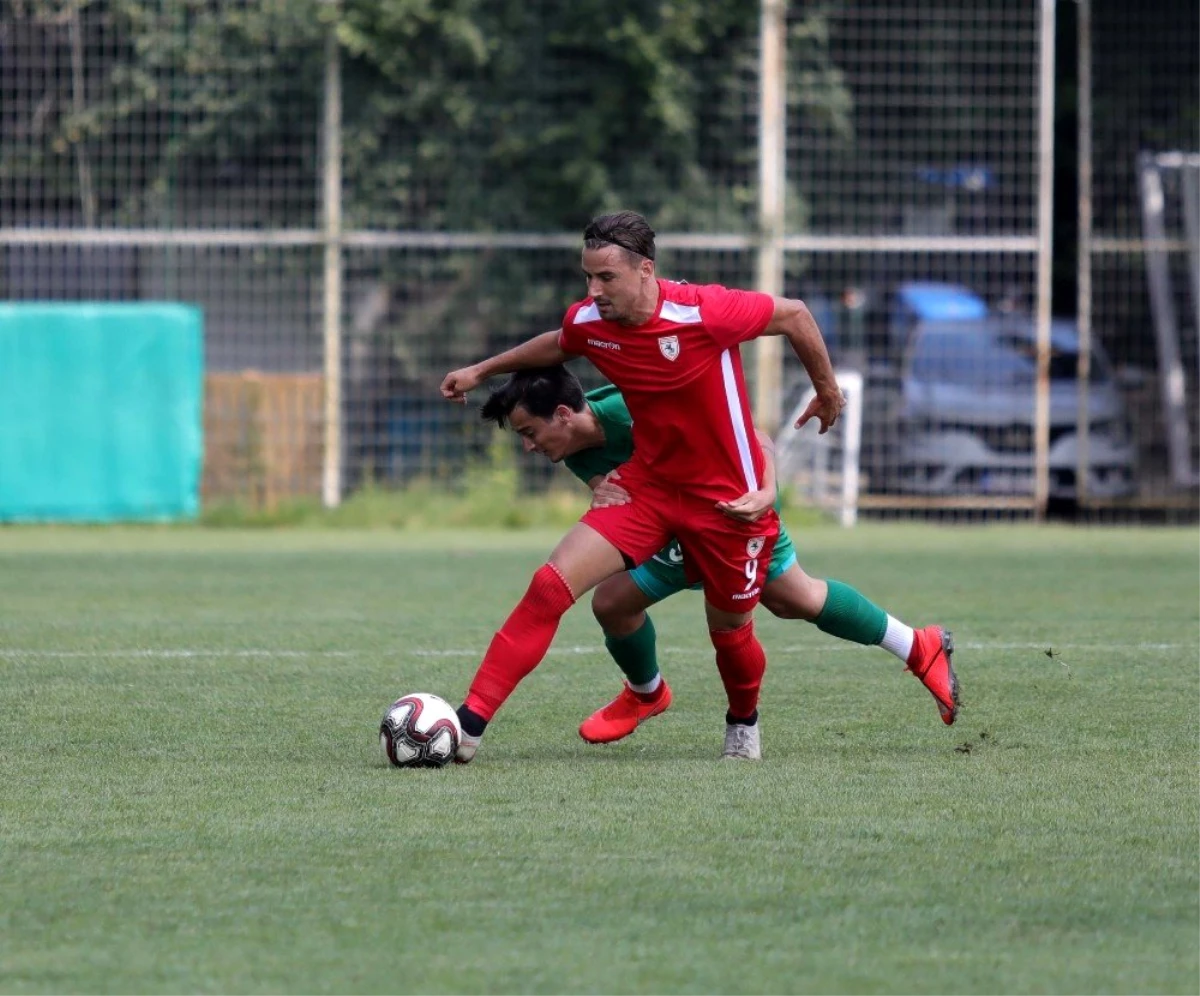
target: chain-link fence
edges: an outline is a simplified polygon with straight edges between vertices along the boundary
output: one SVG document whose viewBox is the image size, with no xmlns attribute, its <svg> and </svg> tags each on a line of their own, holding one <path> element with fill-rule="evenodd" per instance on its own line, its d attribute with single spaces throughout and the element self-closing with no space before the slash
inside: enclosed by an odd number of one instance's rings
<svg viewBox="0 0 1200 996">
<path fill-rule="evenodd" d="M 1081 167 L 1080 230 L 1080 329 L 1109 362 L 1090 372 L 1092 387 L 1085 400 L 1106 383 L 1119 398 L 1121 427 L 1112 431 L 1127 433 L 1135 462 L 1134 504 L 1194 506 L 1200 476 L 1197 381 L 1200 370 L 1197 337 L 1200 315 L 1200 118 L 1197 91 L 1200 86 L 1200 15 L 1195 4 L 1168 4 L 1150 11 L 1136 11 L 1128 6 L 1086 2 L 1080 5 Z M 1089 485 L 1080 496 L 1086 504 L 1102 507 L 1109 496 Z M 1104 414 L 1090 413 L 1093 421 L 1104 421 Z"/>
<path fill-rule="evenodd" d="M 796 26 L 822 35 L 843 99 L 813 102 L 812 70 L 794 73 L 788 162 L 798 213 L 790 242 L 788 289 L 818 305 L 835 363 L 864 374 L 860 502 L 867 507 L 1029 506 L 1034 499 L 1033 452 L 1034 397 L 1032 380 L 989 408 L 977 405 L 978 389 L 990 375 L 982 341 L 1002 314 L 1031 332 L 1037 289 L 1040 24 L 1036 4 L 839 4 L 824 24 Z M 1025 426 L 1019 442 L 995 452 L 989 437 L 1004 422 Z M 792 395 L 804 386 L 800 365 L 789 361 L 787 382 Z"/>
<path fill-rule="evenodd" d="M 0 293 L 10 300 L 187 300 L 203 307 L 207 358 L 204 495 L 271 503 L 291 494 L 345 495 L 369 479 L 400 487 L 422 475 L 453 482 L 494 437 L 436 394 L 443 372 L 556 325 L 566 304 L 581 295 L 577 235 L 590 215 L 625 206 L 644 211 L 659 231 L 661 275 L 753 287 L 768 233 L 759 205 L 763 19 L 777 2 L 575 5 L 467 0 L 401 16 L 387 0 L 197 3 L 15 0 L 0 10 Z M 1086 245 L 1094 303 L 1092 320 L 1048 322 L 1047 97 L 1045 5 L 997 2 L 846 3 L 795 5 L 786 13 L 784 214 L 778 234 L 785 294 L 804 297 L 822 325 L 837 365 L 864 376 L 859 500 L 867 508 L 1035 508 L 1041 496 L 1103 502 L 1178 498 L 1169 475 L 1145 250 L 1118 241 L 1144 238 L 1136 153 L 1195 150 L 1195 49 L 1171 63 L 1169 87 L 1143 87 L 1159 109 L 1142 120 L 1154 142 L 1129 140 L 1129 120 L 1103 108 L 1100 62 L 1124 29 L 1095 17 L 1095 236 Z M 1185 234 L 1168 251 L 1185 367 L 1195 374 L 1194 285 L 1187 307 Z M 806 382 L 797 362 L 786 357 L 767 421 L 787 411 Z M 1196 37 L 1194 11 L 1171 29 L 1181 51 Z M 1161 64 L 1150 45 L 1122 56 L 1131 69 Z M 1096 351 L 1080 393 L 1077 374 L 1090 337 Z"/>
</svg>

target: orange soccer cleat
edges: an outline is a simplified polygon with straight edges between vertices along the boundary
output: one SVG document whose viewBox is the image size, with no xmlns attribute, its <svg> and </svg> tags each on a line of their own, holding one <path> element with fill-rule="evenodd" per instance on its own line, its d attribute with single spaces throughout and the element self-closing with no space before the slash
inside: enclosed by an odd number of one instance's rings
<svg viewBox="0 0 1200 996">
<path fill-rule="evenodd" d="M 653 698 L 646 698 L 636 693 L 627 685 L 615 699 L 586 719 L 579 728 L 580 736 L 589 743 L 608 743 L 617 741 L 633 733 L 642 722 L 665 711 L 672 703 L 672 693 L 664 679 Z"/>
<path fill-rule="evenodd" d="M 914 631 L 914 643 L 907 662 L 907 670 L 914 674 L 931 693 L 936 700 L 942 720 L 947 725 L 954 724 L 959 706 L 959 685 L 951 662 L 954 646 L 951 633 L 939 626 L 933 625 Z"/>
</svg>

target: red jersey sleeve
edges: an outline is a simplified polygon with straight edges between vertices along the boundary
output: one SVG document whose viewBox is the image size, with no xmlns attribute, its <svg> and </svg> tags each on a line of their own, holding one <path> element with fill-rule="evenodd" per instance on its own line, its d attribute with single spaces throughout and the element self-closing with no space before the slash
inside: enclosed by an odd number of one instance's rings
<svg viewBox="0 0 1200 996">
<path fill-rule="evenodd" d="M 758 292 L 728 289 L 719 285 L 703 286 L 700 300 L 701 314 L 705 327 L 716 342 L 723 347 L 728 348 L 759 336 L 773 317 L 774 303 L 772 296 Z"/>
<path fill-rule="evenodd" d="M 584 353 L 585 337 L 581 335 L 574 323 L 574 319 L 579 309 L 584 302 L 577 302 L 568 309 L 563 319 L 559 336 L 559 346 L 563 351 L 575 355 Z"/>
</svg>

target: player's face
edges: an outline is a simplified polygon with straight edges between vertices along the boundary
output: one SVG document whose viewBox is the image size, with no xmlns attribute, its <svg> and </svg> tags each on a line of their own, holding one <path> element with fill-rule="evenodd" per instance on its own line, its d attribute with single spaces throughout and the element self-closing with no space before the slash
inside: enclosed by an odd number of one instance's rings
<svg viewBox="0 0 1200 996">
<path fill-rule="evenodd" d="M 532 415 L 521 405 L 516 405 L 509 416 L 509 422 L 515 432 L 521 437 L 524 451 L 538 453 L 557 463 L 573 452 L 573 433 L 571 427 L 571 410 L 565 406 L 561 406 L 547 419 Z"/>
<path fill-rule="evenodd" d="M 617 246 L 605 246 L 599 249 L 584 249 L 582 256 L 582 268 L 586 279 L 588 295 L 593 299 L 603 319 L 620 322 L 635 314 L 645 292 L 647 278 L 653 281 L 653 265 L 648 259 L 631 264 L 630 257 Z"/>
</svg>

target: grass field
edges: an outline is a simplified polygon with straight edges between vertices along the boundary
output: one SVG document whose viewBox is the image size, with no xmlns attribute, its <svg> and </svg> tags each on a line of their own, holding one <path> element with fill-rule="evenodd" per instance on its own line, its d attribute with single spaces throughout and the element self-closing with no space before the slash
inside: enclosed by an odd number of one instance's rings
<svg viewBox="0 0 1200 996">
<path fill-rule="evenodd" d="M 696 595 L 686 594 L 656 609 L 662 659 L 677 705 L 621 744 L 589 748 L 575 734 L 577 723 L 619 687 L 585 605 L 568 615 L 551 655 L 497 718 L 474 765 L 437 771 L 397 771 L 384 765 L 375 737 L 380 713 L 399 693 L 425 689 L 459 700 L 487 642 L 554 541 L 551 534 L 8 529 L 0 537 L 0 992 L 1196 992 L 1200 982 L 1200 562 L 1196 531 L 867 526 L 848 533 L 819 527 L 795 537 L 809 572 L 844 579 L 909 622 L 942 621 L 955 630 L 965 707 L 956 727 L 943 727 L 930 696 L 883 651 L 840 643 L 807 625 L 759 617 L 771 663 L 763 698 L 764 762 L 719 763 L 724 706 Z"/>
</svg>

